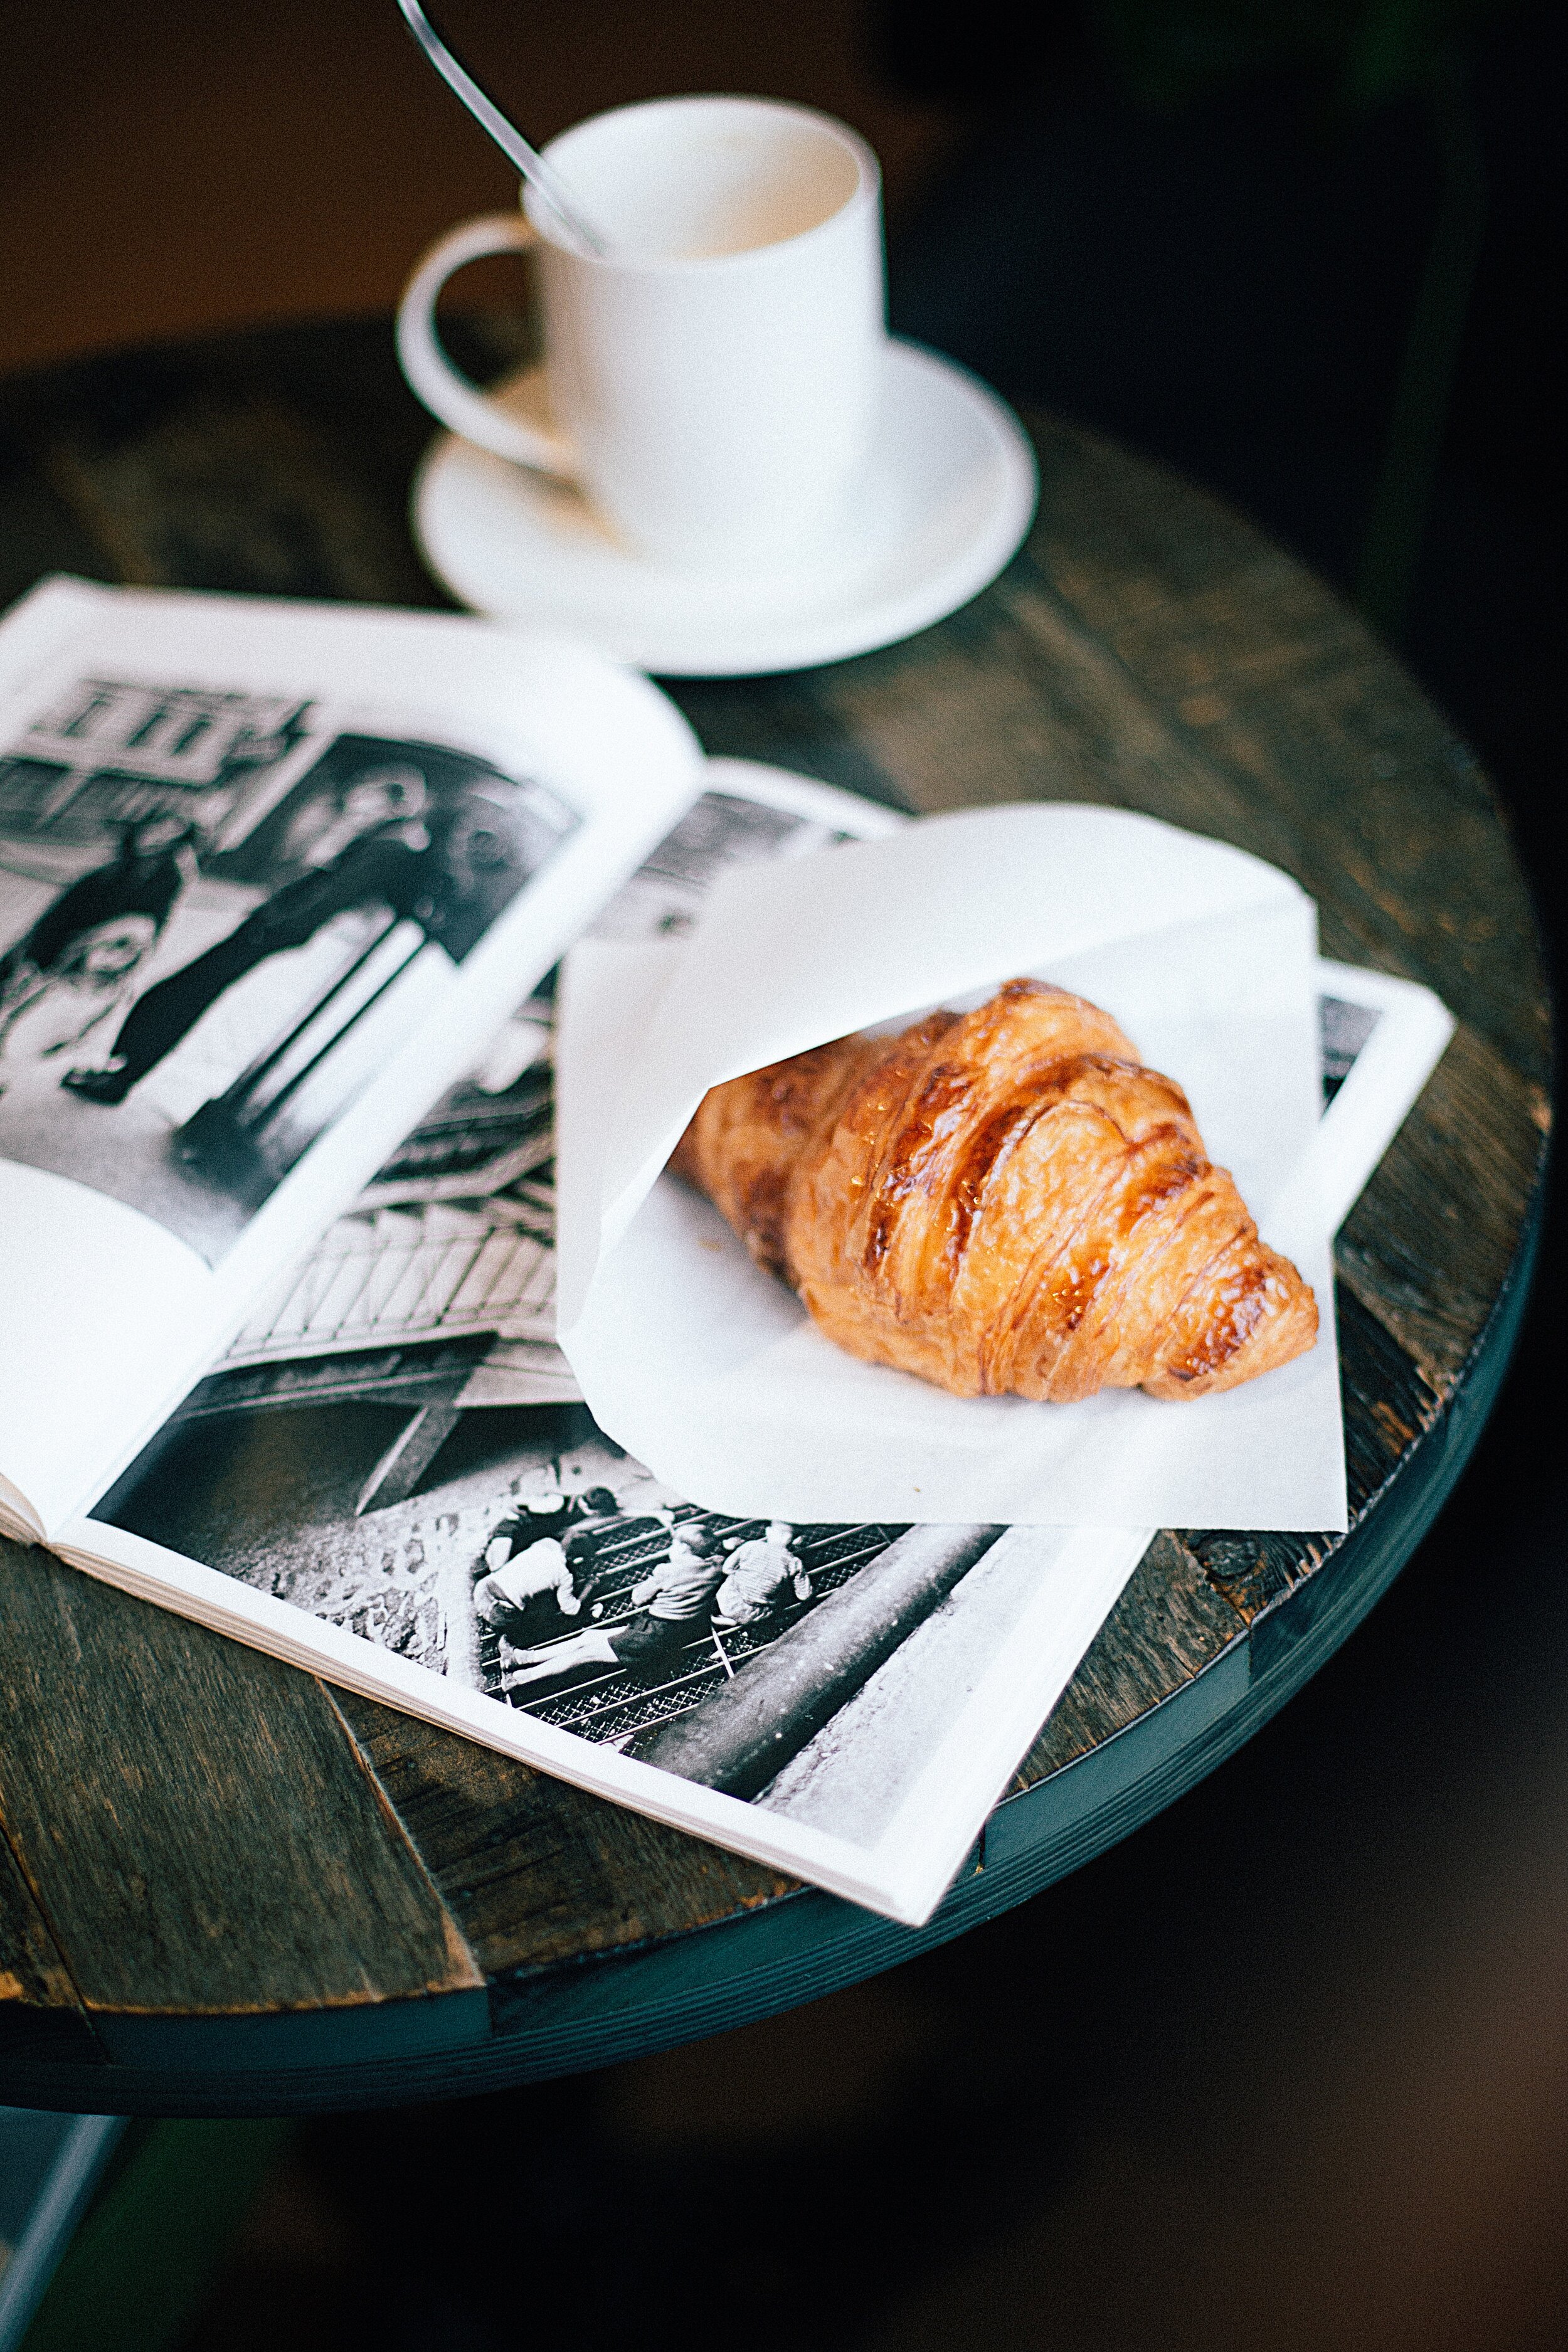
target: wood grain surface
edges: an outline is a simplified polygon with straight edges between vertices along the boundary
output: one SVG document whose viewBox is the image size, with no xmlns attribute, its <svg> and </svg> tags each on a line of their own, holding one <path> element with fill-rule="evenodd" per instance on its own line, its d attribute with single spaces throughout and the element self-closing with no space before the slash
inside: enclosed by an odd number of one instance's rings
<svg viewBox="0 0 1568 2352">
<path fill-rule="evenodd" d="M 8 1845 L 0 1845 L 0 2053 L 36 2056 L 63 2053 L 87 2063 L 101 2063 L 104 2057 L 55 1939 Z"/>
<path fill-rule="evenodd" d="M 1539 1189 L 1548 1126 L 1549 1013 L 1528 898 L 1488 784 L 1436 710 L 1331 593 L 1236 517 L 1164 470 L 1045 418 L 1031 418 L 1043 468 L 1040 514 L 1027 547 L 984 597 L 907 644 L 816 673 L 673 687 L 710 751 L 767 759 L 921 811 L 1039 796 L 1116 803 L 1231 840 L 1291 871 L 1318 901 L 1325 952 L 1426 981 L 1461 1017 L 1460 1034 L 1339 1239 L 1338 1297 L 1352 1507 L 1358 1522 L 1401 1509 L 1401 1483 L 1478 1365 Z M 348 2007 L 521 1979 L 661 1946 L 790 1900 L 788 1882 L 386 1709 L 340 1693 L 81 1577 L 41 1552 L 9 1549 L 0 1588 L 0 2050 L 56 2029 L 92 2047 L 94 2012 L 177 2018 Z M 55 567 L 119 580 L 437 604 L 404 529 L 408 478 L 428 425 L 397 380 L 384 325 L 272 331 L 79 367 L 0 388 L 0 599 Z M 1085 1759 L 1231 1653 L 1310 1579 L 1335 1576 L 1336 1538 L 1169 1532 L 1154 1545 L 1016 1778 L 1016 1794 Z M 514 356 L 512 331 L 476 322 L 468 363 Z"/>
<path fill-rule="evenodd" d="M 536 1969 L 644 1945 L 714 1918 L 735 1915 L 787 1892 L 791 1882 L 764 1867 L 536 1773 L 491 1751 L 347 1692 L 335 1695 L 338 1705 L 467 1937 L 492 1974 Z"/>
<path fill-rule="evenodd" d="M 6 1831 L 88 2011 L 243 2014 L 255 2010 L 331 2007 L 472 1988 L 483 1979 L 419 1856 L 320 1683 L 68 1570 L 44 1551 L 11 1546 L 5 1565 L 5 1642 L 0 1646 L 0 1791 Z"/>
</svg>

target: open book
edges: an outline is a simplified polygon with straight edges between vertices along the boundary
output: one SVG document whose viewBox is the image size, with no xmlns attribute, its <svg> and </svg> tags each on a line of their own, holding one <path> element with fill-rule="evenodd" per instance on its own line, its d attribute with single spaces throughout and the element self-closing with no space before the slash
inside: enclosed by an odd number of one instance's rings
<svg viewBox="0 0 1568 2352">
<path fill-rule="evenodd" d="M 715 876 L 737 860 L 798 856 L 904 821 L 853 796 L 742 761 L 709 761 L 658 690 L 571 644 L 462 619 L 111 591 L 49 583 L 0 626 L 0 1214 L 7 1281 L 0 1424 L 3 1520 L 85 1569 L 321 1674 L 910 1922 L 929 1915 L 1149 1542 L 1152 1529 L 780 1525 L 716 1512 L 667 1488 L 595 1427 L 554 1340 L 551 969 L 574 937 L 678 938 Z M 1447 1018 L 1423 990 L 1323 966 L 1324 1197 L 1347 1207 L 1447 1040 Z"/>
</svg>

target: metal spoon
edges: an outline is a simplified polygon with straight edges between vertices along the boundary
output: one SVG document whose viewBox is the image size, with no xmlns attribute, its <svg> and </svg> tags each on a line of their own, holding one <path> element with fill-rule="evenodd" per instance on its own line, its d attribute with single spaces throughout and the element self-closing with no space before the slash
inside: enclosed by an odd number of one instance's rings
<svg viewBox="0 0 1568 2352">
<path fill-rule="evenodd" d="M 605 240 L 585 221 L 552 168 L 501 113 L 437 35 L 418 0 L 398 0 L 402 14 L 422 49 L 458 97 L 566 229 L 573 241 L 592 255 L 604 257 L 608 250 Z"/>
</svg>

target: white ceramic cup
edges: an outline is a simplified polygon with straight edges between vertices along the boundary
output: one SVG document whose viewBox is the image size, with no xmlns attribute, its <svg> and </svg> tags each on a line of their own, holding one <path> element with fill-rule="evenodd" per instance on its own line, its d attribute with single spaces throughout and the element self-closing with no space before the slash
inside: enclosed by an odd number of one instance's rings
<svg viewBox="0 0 1568 2352">
<path fill-rule="evenodd" d="M 488 216 L 456 227 L 426 254 L 406 287 L 396 324 L 399 361 L 415 393 L 452 431 L 508 460 L 577 483 L 613 530 L 640 553 L 684 566 L 725 570 L 801 556 L 827 535 L 875 429 L 886 339 L 879 164 L 868 146 L 847 127 L 806 109 L 749 98 L 696 97 L 635 104 L 589 120 L 552 142 L 546 155 L 608 250 L 604 257 L 574 247 L 555 216 L 525 188 L 520 214 Z M 537 252 L 552 428 L 484 394 L 456 370 L 437 341 L 434 304 L 447 279 L 468 260 L 528 247 Z"/>
</svg>

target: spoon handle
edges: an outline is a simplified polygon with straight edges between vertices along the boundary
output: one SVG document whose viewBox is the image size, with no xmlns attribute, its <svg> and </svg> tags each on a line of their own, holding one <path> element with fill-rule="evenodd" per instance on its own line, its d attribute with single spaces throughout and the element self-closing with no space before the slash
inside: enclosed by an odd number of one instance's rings
<svg viewBox="0 0 1568 2352">
<path fill-rule="evenodd" d="M 601 258 L 606 252 L 605 241 L 583 218 L 552 168 L 502 114 L 442 40 L 417 0 L 397 0 L 404 17 L 424 52 L 460 100 L 567 230 L 574 242 Z"/>
</svg>

